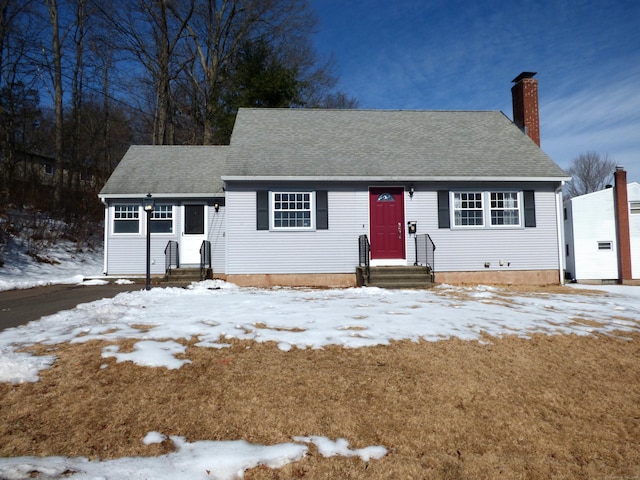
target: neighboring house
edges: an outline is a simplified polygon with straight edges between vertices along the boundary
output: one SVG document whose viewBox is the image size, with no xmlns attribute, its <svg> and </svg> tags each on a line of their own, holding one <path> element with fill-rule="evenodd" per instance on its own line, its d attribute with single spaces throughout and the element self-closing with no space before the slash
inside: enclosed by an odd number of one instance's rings
<svg viewBox="0 0 640 480">
<path fill-rule="evenodd" d="M 567 278 L 580 283 L 609 283 L 640 284 L 640 185 L 636 182 L 626 184 L 626 173 L 622 167 L 617 167 L 615 174 L 615 187 L 572 198 L 566 201 L 564 207 L 565 250 Z"/>
<path fill-rule="evenodd" d="M 5 178 L 26 183 L 53 187 L 55 180 L 56 162 L 55 157 L 27 151 L 18 150 L 14 152 L 14 156 L 12 162 L 5 161 L 0 153 L 0 170 L 5 176 Z M 81 169 L 70 169 L 66 161 L 63 170 L 63 179 L 66 182 L 70 173 L 75 174 L 78 178 L 80 186 L 84 188 L 94 185 L 95 181 L 94 177 Z"/>
<path fill-rule="evenodd" d="M 204 239 L 211 241 L 214 252 L 213 273 L 241 285 L 355 286 L 362 235 L 369 239 L 371 265 L 413 265 L 416 260 L 416 239 L 428 235 L 436 247 L 434 268 L 438 282 L 473 283 L 479 282 L 544 284 L 561 282 L 564 276 L 561 220 L 562 184 L 570 178 L 539 148 L 537 81 L 527 72 L 513 80 L 514 123 L 499 111 L 407 111 L 271 109 L 239 109 L 229 147 L 131 147 L 99 195 L 105 204 L 105 273 L 112 275 L 142 274 L 145 270 L 145 230 L 142 200 L 149 191 L 170 218 L 157 218 L 155 210 L 151 222 L 165 220 L 164 231 L 152 228 L 152 274 L 164 274 L 164 250 L 169 240 L 180 243 L 181 266 L 194 264 L 196 246 Z M 189 215 L 202 215 L 196 234 L 190 231 Z"/>
</svg>

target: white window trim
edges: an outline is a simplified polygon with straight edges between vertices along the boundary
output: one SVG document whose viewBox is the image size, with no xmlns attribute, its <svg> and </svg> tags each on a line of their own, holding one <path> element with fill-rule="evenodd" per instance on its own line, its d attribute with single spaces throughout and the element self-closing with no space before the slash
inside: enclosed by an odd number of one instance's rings
<svg viewBox="0 0 640 480">
<path fill-rule="evenodd" d="M 485 192 L 487 199 L 487 226 L 491 228 L 523 228 L 523 223 L 524 210 L 523 205 L 523 196 L 521 191 L 510 190 L 492 190 Z M 511 208 L 495 209 L 491 208 L 491 193 L 516 193 L 517 208 Z M 492 224 L 491 220 L 492 220 L 491 214 L 493 210 L 497 211 L 504 210 L 518 210 L 518 223 L 514 224 Z"/>
<path fill-rule="evenodd" d="M 486 228 L 486 197 L 485 192 L 474 190 L 459 190 L 450 192 L 451 218 L 451 222 L 452 228 L 469 229 L 482 229 Z M 481 194 L 480 199 L 482 210 L 482 224 L 478 225 L 460 225 L 456 223 L 456 211 L 465 211 L 469 210 L 474 211 L 478 209 L 468 209 L 456 208 L 456 195 L 460 195 L 462 194 Z"/>
<path fill-rule="evenodd" d="M 485 229 L 496 229 L 500 230 L 509 229 L 524 229 L 524 200 L 522 190 L 504 189 L 478 190 L 469 189 L 467 190 L 451 190 L 449 194 L 450 196 L 450 224 L 452 229 L 468 229 L 472 230 Z M 481 193 L 483 217 L 483 225 L 460 225 L 456 224 L 456 219 L 455 215 L 456 211 L 461 209 L 456 209 L 455 195 L 463 193 Z M 518 205 L 518 224 L 509 224 L 495 225 L 491 223 L 491 212 L 495 210 L 503 210 L 501 209 L 491 209 L 491 193 L 516 193 Z"/>
<path fill-rule="evenodd" d="M 285 231 L 289 232 L 294 231 L 312 231 L 316 229 L 316 209 L 315 202 L 316 204 L 315 191 L 307 190 L 274 190 L 269 192 L 269 210 L 270 230 L 275 231 Z M 308 194 L 309 196 L 310 225 L 305 227 L 284 227 L 275 225 L 275 212 L 276 214 L 275 205 L 275 196 L 278 194 Z"/>
<path fill-rule="evenodd" d="M 629 204 L 629 211 L 631 215 L 633 215 L 640 214 L 640 201 L 630 201 Z"/>
<path fill-rule="evenodd" d="M 112 206 L 112 210 L 111 231 L 114 236 L 136 236 L 142 234 L 142 209 L 139 204 L 123 203 L 119 203 Z M 116 223 L 119 219 L 116 219 L 116 207 L 137 207 L 138 232 L 116 232 L 115 229 Z"/>
<path fill-rule="evenodd" d="M 156 207 L 163 206 L 167 206 L 171 208 L 171 220 L 172 224 L 171 228 L 171 232 L 149 232 L 153 236 L 160 236 L 164 235 L 167 236 L 171 236 L 175 235 L 176 229 L 176 222 L 175 205 L 168 204 L 157 204 Z M 169 219 L 161 219 L 159 218 L 154 220 L 153 215 L 158 211 L 154 209 L 151 215 L 150 222 L 151 225 L 154 221 L 167 220 Z"/>
</svg>

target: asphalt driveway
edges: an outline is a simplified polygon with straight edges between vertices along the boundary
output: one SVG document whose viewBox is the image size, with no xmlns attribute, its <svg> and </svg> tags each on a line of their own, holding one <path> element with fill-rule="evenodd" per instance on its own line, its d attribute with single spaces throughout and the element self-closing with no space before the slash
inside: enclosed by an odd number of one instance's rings
<svg viewBox="0 0 640 480">
<path fill-rule="evenodd" d="M 78 304 L 91 302 L 105 298 L 111 298 L 122 292 L 140 290 L 145 288 L 145 284 L 136 284 L 122 285 L 111 283 L 105 285 L 93 285 L 89 286 L 77 285 L 56 285 L 26 289 L 11 290 L 0 292 L 0 330 L 20 325 L 60 311 L 75 308 Z"/>
</svg>

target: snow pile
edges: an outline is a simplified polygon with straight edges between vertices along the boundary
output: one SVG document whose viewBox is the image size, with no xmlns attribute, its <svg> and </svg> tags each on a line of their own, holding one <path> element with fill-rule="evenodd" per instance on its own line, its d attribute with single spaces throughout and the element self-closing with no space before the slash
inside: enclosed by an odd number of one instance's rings
<svg viewBox="0 0 640 480">
<path fill-rule="evenodd" d="M 86 277 L 101 276 L 103 271 L 103 256 L 101 251 L 77 252 L 75 245 L 70 242 L 61 240 L 47 252 L 47 258 L 51 259 L 53 263 L 37 262 L 26 253 L 24 247 L 19 243 L 11 242 L 3 253 L 4 264 L 0 269 L 0 291 L 6 290 L 21 289 L 58 284 L 81 284 Z"/>
<path fill-rule="evenodd" d="M 30 479 L 36 474 L 41 478 L 102 479 L 124 479 L 189 480 L 197 479 L 228 480 L 243 478 L 245 471 L 254 467 L 263 466 L 270 468 L 279 468 L 303 458 L 308 453 L 308 447 L 304 443 L 315 443 L 320 453 L 325 457 L 338 455 L 349 456 L 359 456 L 364 461 L 381 458 L 387 453 L 387 449 L 378 445 L 357 450 L 349 450 L 347 440 L 339 439 L 335 442 L 325 437 L 295 437 L 295 442 L 271 446 L 253 445 L 241 440 L 235 441 L 203 441 L 188 443 L 183 437 L 171 436 L 170 439 L 176 447 L 176 452 L 152 458 L 124 458 L 99 462 L 92 462 L 85 458 L 74 458 L 56 457 L 48 458 L 26 457 L 19 459 L 0 459 L 0 478 L 9 480 Z M 158 432 L 150 432 L 143 440 L 144 445 L 163 442 L 167 437 Z"/>
</svg>

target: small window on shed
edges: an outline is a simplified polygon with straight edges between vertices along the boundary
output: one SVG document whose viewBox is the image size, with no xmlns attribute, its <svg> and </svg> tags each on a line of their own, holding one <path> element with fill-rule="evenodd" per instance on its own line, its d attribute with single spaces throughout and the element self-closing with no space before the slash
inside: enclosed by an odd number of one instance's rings
<svg viewBox="0 0 640 480">
<path fill-rule="evenodd" d="M 630 202 L 630 214 L 639 214 L 640 216 L 640 201 L 634 201 Z"/>
<path fill-rule="evenodd" d="M 598 244 L 598 250 L 612 250 L 612 242 L 610 241 L 599 241 Z"/>
</svg>

